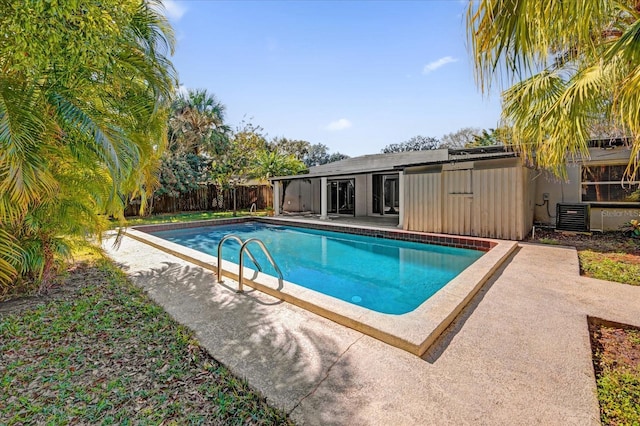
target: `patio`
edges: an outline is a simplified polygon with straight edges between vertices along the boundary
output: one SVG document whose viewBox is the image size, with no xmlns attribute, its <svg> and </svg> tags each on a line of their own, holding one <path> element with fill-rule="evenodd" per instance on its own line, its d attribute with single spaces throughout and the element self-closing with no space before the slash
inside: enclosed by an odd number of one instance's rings
<svg viewBox="0 0 640 426">
<path fill-rule="evenodd" d="M 600 424 L 587 323 L 587 315 L 640 326 L 640 288 L 580 277 L 575 249 L 521 243 L 518 250 L 483 288 L 429 351 L 421 358 L 256 291 L 240 295 L 234 292 L 235 282 L 216 286 L 211 272 L 126 237 L 117 251 L 106 243 L 108 254 L 125 269 L 135 283 L 143 288 L 177 320 L 195 331 L 200 342 L 216 358 L 266 396 L 272 404 L 283 408 L 300 424 L 591 424 Z"/>
<path fill-rule="evenodd" d="M 302 215 L 294 214 L 277 215 L 277 220 L 308 221 L 322 223 L 341 223 L 353 225 L 389 228 L 397 228 L 399 219 L 398 216 L 392 216 L 388 215 L 382 216 L 363 216 L 357 217 L 351 216 L 329 215 L 327 220 L 320 219 L 320 215 L 316 214 L 306 214 Z"/>
</svg>

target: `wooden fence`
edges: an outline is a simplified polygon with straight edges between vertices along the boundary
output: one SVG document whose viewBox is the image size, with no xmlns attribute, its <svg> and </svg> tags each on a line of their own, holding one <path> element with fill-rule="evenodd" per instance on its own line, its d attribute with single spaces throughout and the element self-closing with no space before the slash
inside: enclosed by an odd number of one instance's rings
<svg viewBox="0 0 640 426">
<path fill-rule="evenodd" d="M 152 213 L 173 213 L 189 211 L 226 211 L 233 210 L 234 197 L 233 196 L 233 190 L 224 190 L 222 194 L 222 198 L 218 201 L 218 191 L 215 185 L 209 185 L 178 197 L 171 197 L 167 195 L 156 197 L 150 202 L 147 212 Z M 271 185 L 257 185 L 255 186 L 239 186 L 235 189 L 236 193 L 236 210 L 249 209 L 254 202 L 257 209 L 273 208 L 273 191 Z M 125 216 L 137 216 L 139 212 L 139 204 L 134 201 L 125 210 Z M 222 205 L 218 204 L 220 200 Z"/>
</svg>

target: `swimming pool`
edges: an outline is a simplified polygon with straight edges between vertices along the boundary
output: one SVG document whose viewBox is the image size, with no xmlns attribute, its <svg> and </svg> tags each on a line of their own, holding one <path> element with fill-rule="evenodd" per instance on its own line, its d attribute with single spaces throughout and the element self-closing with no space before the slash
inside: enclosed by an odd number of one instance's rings
<svg viewBox="0 0 640 426">
<path fill-rule="evenodd" d="M 144 243 L 149 247 L 149 252 L 143 250 L 138 254 L 144 258 L 149 254 L 150 276 L 166 273 L 167 267 L 176 264 L 176 258 L 184 260 L 190 264 L 215 273 L 219 262 L 222 267 L 222 275 L 237 281 L 239 269 L 238 261 L 226 243 L 222 255 L 233 259 L 218 261 L 216 256 L 155 236 L 168 231 L 180 229 L 186 235 L 190 233 L 189 229 L 205 227 L 212 231 L 230 225 L 248 224 L 266 224 L 304 228 L 308 231 L 315 230 L 338 232 L 339 237 L 349 233 L 349 238 L 359 235 L 373 237 L 375 243 L 386 244 L 391 240 L 433 244 L 447 247 L 466 248 L 482 252 L 481 256 L 416 308 L 404 314 L 391 314 L 378 312 L 351 301 L 347 302 L 335 297 L 309 289 L 287 279 L 282 281 L 270 275 L 256 272 L 249 277 L 249 258 L 245 263 L 245 277 L 249 278 L 245 284 L 259 291 L 260 295 L 247 292 L 246 297 L 261 300 L 261 305 L 278 304 L 283 301 L 316 314 L 416 355 L 422 355 L 436 340 L 483 286 L 518 247 L 517 242 L 441 234 L 414 232 L 390 228 L 325 221 L 282 218 L 244 218 L 206 220 L 197 222 L 136 226 L 125 231 L 125 236 Z M 244 297 L 232 297 L 229 292 L 237 288 L 233 281 L 224 281 L 222 285 L 212 285 L 211 294 L 212 300 L 222 298 L 224 304 L 244 304 Z M 185 293 L 176 297 L 190 297 L 190 279 L 185 276 L 176 284 L 184 286 Z M 214 276 L 207 273 L 203 276 L 188 266 L 183 271 L 214 282 Z M 166 254 L 165 259 L 158 263 L 158 250 Z M 354 263 L 347 257 L 335 256 L 344 263 Z M 210 254 L 216 244 L 204 242 Z M 409 260 L 409 256 L 402 254 L 401 258 L 405 267 Z M 396 249 L 397 253 L 409 253 L 402 246 Z M 259 251 L 258 247 L 251 245 L 252 251 L 257 257 Z M 268 263 L 262 262 L 265 269 Z"/>
<path fill-rule="evenodd" d="M 321 230 L 254 222 L 236 224 L 149 232 L 161 238 L 215 256 L 220 239 L 229 234 L 237 235 L 244 241 L 250 238 L 258 238 L 264 242 L 281 270 L 285 280 L 356 305 L 381 313 L 400 315 L 414 310 L 483 255 L 482 251 L 404 241 L 400 241 Z M 224 244 L 222 259 L 237 263 L 240 244 L 229 239 Z M 275 276 L 275 271 L 256 245 L 247 246 L 261 265 L 264 273 Z M 250 260 L 245 259 L 245 266 L 256 269 Z"/>
</svg>

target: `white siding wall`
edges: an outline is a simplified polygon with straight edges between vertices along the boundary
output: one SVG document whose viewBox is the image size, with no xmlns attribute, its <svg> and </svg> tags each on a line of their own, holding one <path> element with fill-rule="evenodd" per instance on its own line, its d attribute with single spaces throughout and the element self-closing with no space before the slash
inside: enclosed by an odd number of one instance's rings
<svg viewBox="0 0 640 426">
<path fill-rule="evenodd" d="M 367 179 L 366 175 L 355 175 L 355 216 L 367 216 L 367 208 L 368 200 L 370 196 L 367 190 Z"/>
<path fill-rule="evenodd" d="M 426 232 L 439 232 L 453 234 L 516 240 L 523 239 L 530 230 L 533 223 L 534 187 L 530 170 L 512 162 L 499 167 L 488 167 L 484 164 L 482 169 L 474 169 L 472 163 L 444 166 L 441 173 L 434 171 L 406 175 L 405 196 L 405 229 Z"/>
<path fill-rule="evenodd" d="M 441 207 L 441 196 L 442 192 L 441 187 L 441 173 L 437 172 L 430 173 L 409 174 L 405 175 L 405 216 L 404 229 L 414 230 L 418 230 L 426 232 L 442 232 Z"/>
<path fill-rule="evenodd" d="M 511 167 L 507 168 L 480 170 L 474 171 L 474 229 L 470 235 L 504 239 L 518 240 L 524 238 L 524 223 L 527 215 L 525 215 L 524 194 L 525 189 L 523 172 L 522 168 Z"/>
<path fill-rule="evenodd" d="M 446 170 L 443 166 L 443 195 L 442 232 L 451 234 L 462 235 L 474 235 L 473 224 L 473 200 L 474 196 L 473 189 L 473 177 L 471 169 Z"/>
</svg>

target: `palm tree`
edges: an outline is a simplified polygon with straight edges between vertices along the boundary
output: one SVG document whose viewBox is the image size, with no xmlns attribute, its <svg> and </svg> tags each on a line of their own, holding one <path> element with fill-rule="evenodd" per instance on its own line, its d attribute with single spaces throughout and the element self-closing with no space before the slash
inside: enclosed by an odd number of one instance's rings
<svg viewBox="0 0 640 426">
<path fill-rule="evenodd" d="M 132 192 L 141 195 L 144 203 L 156 180 L 152 172 L 166 143 L 166 122 L 168 101 L 177 79 L 167 56 L 173 49 L 173 36 L 169 24 L 159 11 L 160 2 L 152 0 L 83 0 L 81 10 L 75 2 L 60 2 L 50 7 L 32 7 L 31 2 L 1 2 L 0 13 L 4 32 L 13 36 L 0 40 L 0 287 L 9 285 L 16 276 L 34 277 L 45 285 L 51 277 L 59 254 L 67 254 L 70 241 L 101 232 L 106 215 L 122 217 L 124 195 Z"/>
<path fill-rule="evenodd" d="M 583 0 L 567 1 L 545 0 L 480 0 L 469 4 L 467 18 L 471 49 L 476 63 L 476 75 L 481 88 L 486 92 L 496 80 L 513 85 L 503 93 L 503 119 L 512 129 L 512 141 L 526 157 L 541 166 L 562 175 L 568 156 L 588 155 L 588 141 L 591 135 L 604 120 L 613 128 L 626 129 L 632 139 L 632 159 L 627 170 L 629 176 L 638 173 L 640 146 L 640 36 L 640 2 L 636 0 Z"/>
<path fill-rule="evenodd" d="M 262 180 L 266 180 L 272 177 L 294 175 L 299 174 L 308 169 L 307 168 L 304 163 L 291 154 L 290 155 L 282 154 L 275 151 L 261 150 L 256 157 L 251 176 Z"/>
<path fill-rule="evenodd" d="M 291 154 L 287 155 L 275 151 L 261 150 L 256 157 L 252 172 L 252 176 L 262 180 L 266 180 L 272 177 L 281 176 L 286 176 L 300 174 L 307 170 L 306 165 Z M 279 202 L 281 207 L 284 202 L 287 186 L 291 183 L 290 179 L 283 181 L 283 188 Z"/>
<path fill-rule="evenodd" d="M 230 131 L 229 126 L 224 123 L 225 106 L 212 94 L 207 93 L 206 89 L 189 90 L 186 94 L 181 93 L 173 103 L 169 123 L 169 131 L 170 149 L 174 152 L 191 152 L 198 154 L 202 151 L 214 154 L 223 150 L 227 135 Z"/>
</svg>

